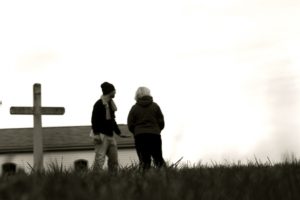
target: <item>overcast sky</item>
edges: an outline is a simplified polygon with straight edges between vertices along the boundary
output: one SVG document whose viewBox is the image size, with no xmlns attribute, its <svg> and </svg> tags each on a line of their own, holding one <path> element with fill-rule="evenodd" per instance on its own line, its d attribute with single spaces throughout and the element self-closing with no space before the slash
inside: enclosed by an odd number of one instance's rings
<svg viewBox="0 0 300 200">
<path fill-rule="evenodd" d="M 163 148 L 166 159 L 175 160 L 183 155 L 186 160 L 194 161 L 203 160 L 243 159 L 252 158 L 254 154 L 263 159 L 268 156 L 276 161 L 286 150 L 300 154 L 299 135 L 300 101 L 300 2 L 296 0 L 162 0 L 145 1 L 137 0 L 94 1 L 90 0 L 80 1 L 53 0 L 49 1 L 32 0 L 22 1 L 0 1 L 0 102 L 0 128 L 32 127 L 32 116 L 10 116 L 9 111 L 10 106 L 32 106 L 32 87 L 34 83 L 42 83 L 42 106 L 64 106 L 67 112 L 62 116 L 43 117 L 43 126 L 58 126 L 89 125 L 93 104 L 101 95 L 100 84 L 105 81 L 113 83 L 117 89 L 116 103 L 119 109 L 117 113 L 117 123 L 126 123 L 127 115 L 134 102 L 134 94 L 139 85 L 151 88 L 154 99 L 161 107 L 166 119 L 166 128 L 163 132 Z"/>
</svg>

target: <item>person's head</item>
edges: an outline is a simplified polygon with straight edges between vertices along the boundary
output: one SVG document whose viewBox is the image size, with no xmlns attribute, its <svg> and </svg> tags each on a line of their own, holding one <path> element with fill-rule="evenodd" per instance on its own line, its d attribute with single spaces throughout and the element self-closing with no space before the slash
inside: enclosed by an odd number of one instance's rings
<svg viewBox="0 0 300 200">
<path fill-rule="evenodd" d="M 136 102 L 139 98 L 140 99 L 145 96 L 151 96 L 151 94 L 150 89 L 149 89 L 146 87 L 139 87 L 136 92 L 135 97 Z"/>
<path fill-rule="evenodd" d="M 113 84 L 106 82 L 105 82 L 101 84 L 101 90 L 102 88 L 103 95 L 109 96 L 110 98 L 114 98 L 116 93 L 115 86 L 114 88 Z"/>
</svg>

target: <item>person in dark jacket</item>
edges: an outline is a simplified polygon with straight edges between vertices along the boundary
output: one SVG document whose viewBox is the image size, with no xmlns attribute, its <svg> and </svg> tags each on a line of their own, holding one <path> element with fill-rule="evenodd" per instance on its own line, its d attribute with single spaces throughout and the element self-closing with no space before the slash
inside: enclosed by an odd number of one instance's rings
<svg viewBox="0 0 300 200">
<path fill-rule="evenodd" d="M 107 82 L 103 82 L 101 86 L 103 94 L 99 100 L 94 104 L 92 115 L 92 130 L 90 136 L 94 138 L 95 150 L 95 156 L 94 169 L 99 170 L 103 169 L 103 167 L 105 160 L 105 156 L 109 157 L 108 158 L 108 169 L 115 172 L 118 168 L 118 160 L 117 145 L 116 141 L 114 137 L 114 133 L 115 133 L 122 137 L 126 137 L 120 133 L 121 132 L 115 120 L 115 111 L 117 111 L 117 108 L 113 100 L 114 96 L 115 98 L 116 91 L 113 85 Z"/>
<path fill-rule="evenodd" d="M 164 128 L 165 124 L 164 117 L 160 108 L 158 104 L 154 102 L 149 89 L 145 87 L 139 87 L 136 93 L 135 99 L 136 103 L 131 109 L 128 116 L 128 128 L 134 135 L 136 149 L 140 163 L 140 166 L 144 169 L 150 168 L 151 164 L 151 156 L 153 159 L 156 167 L 160 167 L 165 166 L 165 162 L 163 158 L 162 151 L 162 147 L 161 132 Z"/>
</svg>

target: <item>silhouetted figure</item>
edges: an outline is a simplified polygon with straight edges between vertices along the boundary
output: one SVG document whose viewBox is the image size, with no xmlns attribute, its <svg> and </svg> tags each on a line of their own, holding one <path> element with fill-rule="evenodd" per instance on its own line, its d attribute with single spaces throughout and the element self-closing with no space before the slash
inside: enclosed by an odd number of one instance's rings
<svg viewBox="0 0 300 200">
<path fill-rule="evenodd" d="M 136 92 L 135 97 L 136 103 L 131 109 L 128 116 L 128 126 L 130 131 L 134 134 L 135 142 L 136 149 L 140 163 L 140 167 L 144 169 L 149 169 L 151 165 L 151 157 L 153 158 L 155 166 L 160 167 L 165 166 L 165 162 L 162 155 L 162 147 L 161 132 L 165 125 L 164 121 L 164 117 L 158 104 L 154 102 L 149 89 L 145 87 L 140 87 Z"/>
<path fill-rule="evenodd" d="M 105 156 L 109 157 L 108 158 L 108 169 L 111 171 L 116 171 L 118 168 L 118 158 L 117 145 L 116 141 L 114 137 L 114 132 L 122 137 L 121 132 L 115 120 L 115 111 L 117 111 L 117 108 L 113 100 L 114 96 L 115 98 L 116 91 L 113 85 L 105 81 L 101 86 L 103 94 L 99 100 L 95 103 L 92 114 L 92 131 L 91 135 L 94 139 L 95 149 L 95 156 L 94 169 L 99 170 L 103 169 L 103 167 L 105 160 Z"/>
</svg>

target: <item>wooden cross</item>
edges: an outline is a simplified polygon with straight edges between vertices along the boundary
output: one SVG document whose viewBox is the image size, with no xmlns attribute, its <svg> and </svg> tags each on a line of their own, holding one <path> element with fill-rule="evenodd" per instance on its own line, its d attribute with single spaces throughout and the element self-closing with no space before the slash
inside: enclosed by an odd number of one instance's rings
<svg viewBox="0 0 300 200">
<path fill-rule="evenodd" d="M 33 142 L 34 164 L 34 170 L 39 172 L 43 170 L 43 148 L 42 127 L 42 115 L 63 115 L 65 111 L 64 107 L 42 107 L 41 104 L 41 85 L 39 84 L 34 84 L 33 89 L 33 107 L 11 107 L 10 109 L 10 113 L 12 114 L 27 115 L 33 115 L 34 119 L 33 136 Z"/>
</svg>

